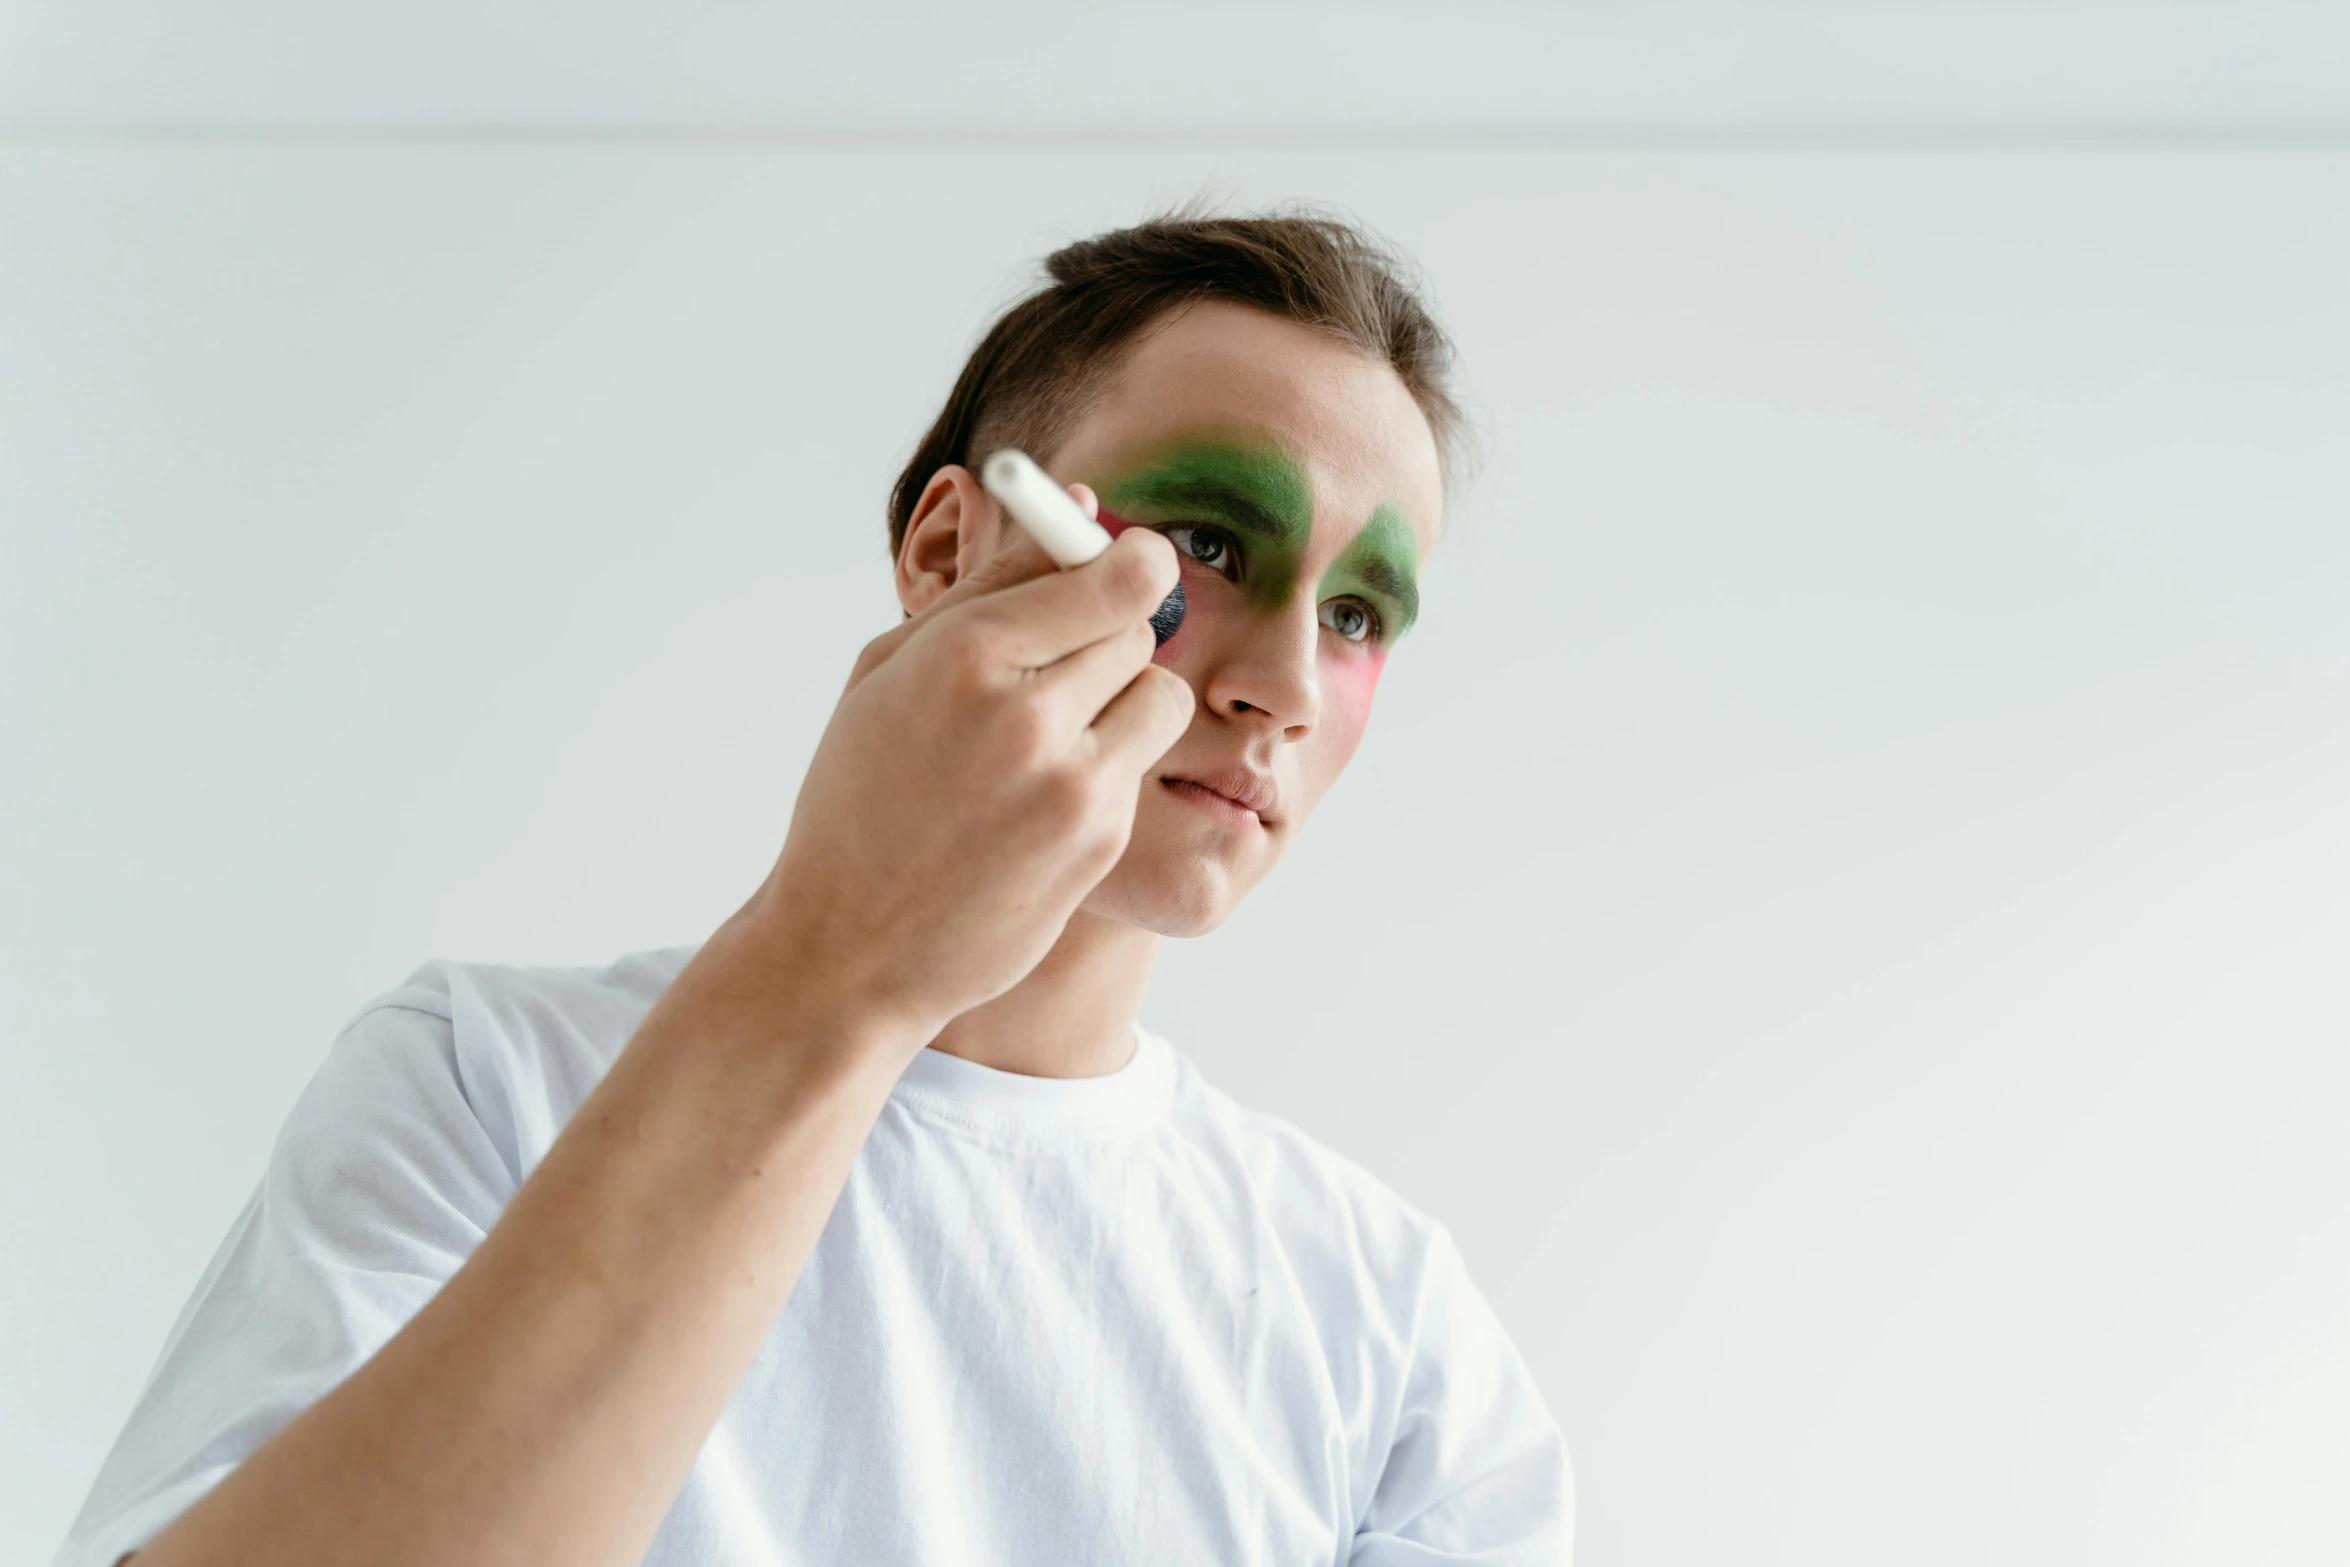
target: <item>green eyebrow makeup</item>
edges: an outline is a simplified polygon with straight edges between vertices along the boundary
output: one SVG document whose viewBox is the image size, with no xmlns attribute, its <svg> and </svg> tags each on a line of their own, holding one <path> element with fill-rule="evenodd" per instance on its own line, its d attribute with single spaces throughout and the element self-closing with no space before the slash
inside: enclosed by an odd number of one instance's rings
<svg viewBox="0 0 2350 1567">
<path fill-rule="evenodd" d="M 1400 509 L 1390 503 L 1382 505 L 1337 561 L 1326 570 L 1318 587 L 1321 600 L 1352 593 L 1378 607 L 1389 642 L 1401 636 L 1416 618 L 1418 606 L 1416 579 L 1417 539 Z"/>
<path fill-rule="evenodd" d="M 1102 498 L 1122 516 L 1141 522 L 1212 522 L 1230 529 L 1242 542 L 1251 565 L 1242 589 L 1252 607 L 1268 610 L 1286 601 L 1295 586 L 1312 523 L 1313 501 L 1310 483 L 1295 463 L 1276 450 L 1221 442 L 1194 442 L 1177 447 L 1147 465 L 1102 487 Z"/>
<path fill-rule="evenodd" d="M 1184 443 L 1100 487 L 1103 500 L 1123 517 L 1146 523 L 1200 522 L 1221 525 L 1240 541 L 1249 565 L 1240 589 L 1251 607 L 1266 612 L 1288 601 L 1296 588 L 1312 526 L 1313 492 L 1304 470 L 1276 448 L 1207 440 Z M 1383 505 L 1317 584 L 1317 599 L 1353 594 L 1376 607 L 1390 642 L 1407 628 L 1417 615 L 1417 541 L 1400 508 L 1392 503 Z"/>
</svg>

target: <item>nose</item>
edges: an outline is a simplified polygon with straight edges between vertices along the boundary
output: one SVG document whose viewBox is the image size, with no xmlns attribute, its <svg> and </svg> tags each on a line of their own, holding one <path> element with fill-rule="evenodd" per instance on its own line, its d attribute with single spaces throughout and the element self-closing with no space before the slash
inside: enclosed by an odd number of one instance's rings
<svg viewBox="0 0 2350 1567">
<path fill-rule="evenodd" d="M 1303 740 L 1320 718 L 1321 695 L 1317 670 L 1320 630 L 1316 605 L 1285 606 L 1278 614 L 1247 617 L 1224 639 L 1203 690 L 1203 705 L 1220 716 L 1245 725 L 1270 729 L 1282 740 Z"/>
</svg>

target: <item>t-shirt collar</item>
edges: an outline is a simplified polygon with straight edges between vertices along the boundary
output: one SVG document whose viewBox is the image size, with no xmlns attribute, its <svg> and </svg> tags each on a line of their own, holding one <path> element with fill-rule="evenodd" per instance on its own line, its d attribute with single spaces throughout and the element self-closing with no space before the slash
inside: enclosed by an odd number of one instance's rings
<svg viewBox="0 0 2350 1567">
<path fill-rule="evenodd" d="M 1134 1050 L 1122 1068 L 1106 1075 L 1070 1078 L 1033 1076 L 992 1068 L 928 1046 L 918 1052 L 896 1085 L 892 1098 L 915 1112 L 935 1114 L 966 1123 L 1028 1133 L 1108 1134 L 1132 1130 L 1162 1116 L 1171 1102 L 1176 1072 L 1172 1046 L 1136 1025 Z"/>
</svg>

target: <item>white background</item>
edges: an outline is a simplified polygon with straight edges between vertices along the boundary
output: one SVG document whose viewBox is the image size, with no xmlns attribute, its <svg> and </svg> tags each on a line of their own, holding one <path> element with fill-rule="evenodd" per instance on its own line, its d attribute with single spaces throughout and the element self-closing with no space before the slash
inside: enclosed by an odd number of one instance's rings
<svg viewBox="0 0 2350 1567">
<path fill-rule="evenodd" d="M 195 1277 L 261 1170 L 276 1124 L 344 1018 L 429 956 L 572 963 L 698 938 L 757 881 L 854 648 L 891 620 L 882 498 L 972 339 L 1051 245 L 1194 194 L 1339 203 L 1415 255 L 1458 338 L 1484 445 L 1358 761 L 1287 866 L 1215 937 L 1171 948 L 1146 1016 L 1238 1097 L 1290 1117 L 1450 1223 L 1569 1431 L 1580 1485 L 1579 1560 L 1599 1564 L 2321 1563 L 2350 1544 L 2350 143 L 2338 139 L 2342 30 L 2291 7 L 1968 13 L 1958 7 L 1647 12 L 1287 8 L 1258 48 L 1228 52 L 1229 7 L 1047 11 L 1026 35 L 904 6 L 821 32 L 763 6 L 688 7 L 692 29 L 598 5 L 557 31 L 513 8 L 340 16 L 118 5 L 0 13 L 0 1563 L 52 1550 Z M 971 51 L 1019 37 L 1076 106 L 976 88 Z"/>
</svg>

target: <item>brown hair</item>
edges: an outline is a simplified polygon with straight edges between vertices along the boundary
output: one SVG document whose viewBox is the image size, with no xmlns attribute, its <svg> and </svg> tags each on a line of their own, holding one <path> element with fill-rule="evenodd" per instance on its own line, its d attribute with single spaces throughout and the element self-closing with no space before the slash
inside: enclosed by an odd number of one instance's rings
<svg viewBox="0 0 2350 1567">
<path fill-rule="evenodd" d="M 1230 301 L 1327 332 L 1393 367 L 1425 415 L 1448 467 L 1461 434 L 1462 414 L 1447 387 L 1452 346 L 1419 297 L 1402 262 L 1358 227 L 1328 214 L 1297 210 L 1259 216 L 1217 217 L 1178 212 L 1068 245 L 1046 258 L 1047 284 L 1014 304 L 982 338 L 893 488 L 888 517 L 893 554 L 901 545 L 921 493 L 937 470 L 1012 444 L 1047 458 L 1118 367 L 1122 352 L 1170 310 L 1204 300 Z"/>
</svg>

